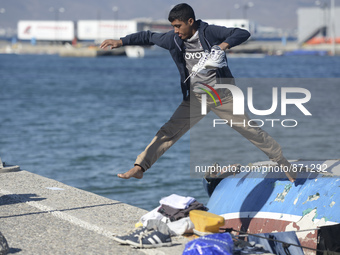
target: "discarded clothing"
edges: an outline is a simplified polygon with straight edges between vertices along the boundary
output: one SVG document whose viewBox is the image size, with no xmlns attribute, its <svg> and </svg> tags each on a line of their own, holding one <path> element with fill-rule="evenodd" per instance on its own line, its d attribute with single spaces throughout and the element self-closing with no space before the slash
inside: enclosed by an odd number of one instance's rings
<svg viewBox="0 0 340 255">
<path fill-rule="evenodd" d="M 318 239 L 319 241 L 317 247 L 318 250 L 322 250 L 332 252 L 340 252 L 340 237 L 339 239 L 340 233 L 340 224 L 335 224 L 337 225 L 323 226 L 318 230 Z M 318 255 L 321 254 L 334 254 L 332 253 L 318 253 Z"/>
<path fill-rule="evenodd" d="M 199 210 L 208 211 L 208 208 L 207 208 L 202 204 L 197 201 L 195 201 L 190 204 L 188 208 L 184 209 L 176 209 L 170 206 L 166 205 L 161 205 L 161 206 L 158 210 L 159 213 L 168 218 L 169 218 L 171 222 L 178 220 L 182 218 L 188 217 L 191 210 Z"/>
<path fill-rule="evenodd" d="M 149 230 L 155 230 L 161 232 L 161 233 L 166 235 L 169 234 L 170 236 L 171 232 L 170 229 L 167 225 L 167 224 L 159 220 L 148 220 L 146 227 Z"/>
<path fill-rule="evenodd" d="M 160 200 L 160 202 L 167 204 L 162 204 L 151 211 L 142 216 L 140 220 L 144 227 L 147 227 L 148 221 L 153 220 L 158 220 L 162 222 L 167 223 L 173 222 L 173 224 L 168 225 L 172 231 L 172 235 L 181 235 L 185 233 L 191 233 L 194 227 L 191 221 L 188 217 L 191 210 L 202 210 L 207 211 L 208 209 L 202 204 L 198 202 L 192 197 L 184 197 L 174 194 L 171 195 Z M 188 218 L 188 219 L 178 222 L 176 222 L 184 218 Z M 175 207 L 183 207 L 183 209 L 179 209 Z M 169 204 L 174 206 L 167 205 Z"/>
<path fill-rule="evenodd" d="M 170 196 L 162 198 L 159 202 L 162 205 L 167 205 L 177 209 L 186 209 L 191 203 L 195 201 L 195 198 L 191 197 L 185 197 L 174 194 L 170 195 Z"/>
<path fill-rule="evenodd" d="M 173 236 L 186 234 L 193 233 L 193 229 L 195 228 L 194 224 L 192 222 L 189 217 L 185 217 L 187 218 L 183 218 L 177 221 L 167 223 L 167 225 L 169 228 L 171 232 L 172 237 Z"/>
<path fill-rule="evenodd" d="M 166 217 L 160 213 L 159 214 L 158 209 L 162 206 L 159 206 L 157 207 L 151 211 L 147 213 L 140 218 L 140 221 L 143 225 L 145 227 L 147 226 L 147 222 L 150 220 L 159 220 L 165 222 L 169 222 L 170 220 Z"/>
<path fill-rule="evenodd" d="M 293 246 L 294 245 L 288 245 L 291 244 L 300 245 L 300 243 L 297 237 L 295 232 L 291 231 L 291 232 L 266 233 L 264 234 L 256 234 L 256 236 L 249 235 L 248 240 L 249 242 L 254 241 L 255 243 L 263 245 L 265 250 L 266 250 L 271 253 L 273 253 L 279 255 L 285 255 L 289 254 L 300 255 L 304 255 L 304 253 L 301 247 Z M 274 240 L 269 240 L 259 237 L 261 236 L 267 238 L 273 239 Z M 282 241 L 280 242 L 275 242 L 275 240 Z M 285 242 L 286 244 L 281 243 L 281 242 Z"/>
<path fill-rule="evenodd" d="M 150 230 L 152 229 L 155 230 L 159 231 L 164 234 L 170 234 L 171 236 L 175 236 L 182 235 L 186 233 L 193 233 L 194 225 L 191 221 L 189 217 L 173 222 L 165 223 L 159 220 L 148 220 L 146 228 Z"/>
</svg>

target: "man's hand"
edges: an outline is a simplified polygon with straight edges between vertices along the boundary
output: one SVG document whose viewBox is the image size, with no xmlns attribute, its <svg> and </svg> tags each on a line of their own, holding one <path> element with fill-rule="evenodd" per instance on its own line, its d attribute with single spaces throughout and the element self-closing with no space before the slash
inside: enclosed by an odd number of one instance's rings
<svg viewBox="0 0 340 255">
<path fill-rule="evenodd" d="M 104 41 L 103 41 L 100 46 L 101 49 L 105 49 L 105 48 L 110 46 L 111 49 L 118 48 L 122 46 L 123 44 L 122 40 L 118 40 L 108 39 Z"/>
<path fill-rule="evenodd" d="M 228 43 L 224 42 L 220 44 L 219 46 L 224 52 L 225 50 L 230 48 L 230 45 Z"/>
</svg>

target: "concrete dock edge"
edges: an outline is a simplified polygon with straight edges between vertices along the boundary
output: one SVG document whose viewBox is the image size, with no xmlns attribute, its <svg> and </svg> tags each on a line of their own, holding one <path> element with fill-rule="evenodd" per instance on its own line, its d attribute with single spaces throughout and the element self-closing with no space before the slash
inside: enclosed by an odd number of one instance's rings
<svg viewBox="0 0 340 255">
<path fill-rule="evenodd" d="M 185 243 L 190 241 L 183 237 L 173 237 L 173 246 L 154 249 L 136 249 L 126 245 L 120 245 L 112 239 L 114 235 L 121 235 L 134 228 L 135 224 L 147 211 L 124 203 L 99 196 L 90 192 L 84 191 L 44 177 L 25 171 L 0 173 L 0 231 L 7 240 L 11 253 L 20 254 L 173 254 L 182 254 Z"/>
</svg>

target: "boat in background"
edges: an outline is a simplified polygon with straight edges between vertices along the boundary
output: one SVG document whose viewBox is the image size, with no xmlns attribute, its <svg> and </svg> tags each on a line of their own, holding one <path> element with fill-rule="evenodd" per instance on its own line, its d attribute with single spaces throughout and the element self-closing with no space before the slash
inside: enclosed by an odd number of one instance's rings
<svg viewBox="0 0 340 255">
<path fill-rule="evenodd" d="M 247 172 L 240 172 L 235 175 L 231 175 L 221 180 L 213 191 L 207 206 L 210 212 L 225 217 L 225 223 L 224 227 L 253 234 L 264 233 L 295 231 L 301 245 L 313 249 L 317 249 L 317 238 L 318 228 L 322 226 L 333 225 L 340 223 L 340 159 L 334 160 L 299 160 L 289 161 L 293 164 L 308 167 L 308 172 L 299 173 L 296 181 L 292 183 L 286 178 L 284 173 L 279 173 Z M 258 162 L 253 165 L 263 169 L 271 165 L 274 166 L 272 162 Z M 304 249 L 305 254 L 315 254 L 315 251 Z M 207 188 L 211 189 L 211 183 L 206 182 Z"/>
<path fill-rule="evenodd" d="M 145 56 L 145 52 L 143 47 L 141 46 L 126 46 L 125 48 L 125 52 L 128 57 L 131 58 L 143 58 Z"/>
<path fill-rule="evenodd" d="M 159 47 L 154 45 L 155 46 L 126 46 L 124 47 L 125 51 L 127 57 L 132 58 L 139 58 L 150 57 L 165 56 L 163 55 L 169 56 L 168 51 L 165 50 Z"/>
</svg>

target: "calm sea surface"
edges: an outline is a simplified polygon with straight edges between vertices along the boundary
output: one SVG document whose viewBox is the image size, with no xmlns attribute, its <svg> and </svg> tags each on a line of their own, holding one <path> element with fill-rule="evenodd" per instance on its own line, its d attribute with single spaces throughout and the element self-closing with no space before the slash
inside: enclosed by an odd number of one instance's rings
<svg viewBox="0 0 340 255">
<path fill-rule="evenodd" d="M 132 59 L 125 57 L 65 58 L 53 55 L 0 55 L 0 157 L 8 163 L 20 165 L 22 169 L 110 198 L 150 210 L 157 206 L 160 199 L 173 193 L 185 196 L 192 196 L 202 203 L 207 203 L 208 198 L 202 187 L 202 179 L 190 178 L 190 134 L 186 135 L 167 152 L 160 159 L 144 176 L 142 180 L 121 180 L 115 175 L 131 168 L 136 157 L 151 140 L 158 130 L 169 118 L 182 100 L 178 72 L 168 53 L 161 56 Z M 339 158 L 340 144 L 339 120 L 340 84 L 333 79 L 330 85 L 326 82 L 315 88 L 310 88 L 315 103 L 309 106 L 313 116 L 307 120 L 301 117 L 303 127 L 309 127 L 308 132 L 299 132 L 292 128 L 286 132 L 263 127 L 277 139 L 282 146 L 288 158 Z M 328 78 L 340 78 L 340 57 L 301 56 L 281 57 L 253 58 L 229 58 L 229 65 L 235 77 L 250 78 L 313 78 L 327 81 Z M 266 156 L 253 147 L 245 142 L 232 147 L 228 155 L 231 163 L 267 160 Z M 241 138 L 231 132 L 228 143 L 236 145 Z"/>
</svg>

